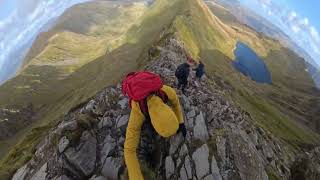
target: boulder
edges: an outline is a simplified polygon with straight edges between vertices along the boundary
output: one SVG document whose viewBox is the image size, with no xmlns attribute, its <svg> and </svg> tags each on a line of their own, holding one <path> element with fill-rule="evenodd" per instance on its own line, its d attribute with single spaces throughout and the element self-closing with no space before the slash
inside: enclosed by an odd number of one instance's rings
<svg viewBox="0 0 320 180">
<path fill-rule="evenodd" d="M 84 175 L 88 176 L 94 171 L 96 159 L 96 152 L 97 142 L 96 138 L 91 135 L 90 132 L 86 131 L 82 134 L 81 139 L 81 143 L 76 148 L 72 147 L 67 149 L 64 154 L 69 162 L 78 169 L 81 170 Z"/>
<path fill-rule="evenodd" d="M 55 180 L 71 180 L 68 176 L 64 175 L 63 175 L 61 176 L 60 176 L 54 179 Z"/>
<path fill-rule="evenodd" d="M 196 117 L 195 124 L 193 131 L 194 138 L 200 140 L 205 141 L 209 139 L 209 137 L 206 124 L 202 113 L 201 111 L 200 114 Z"/>
<path fill-rule="evenodd" d="M 124 98 L 118 102 L 118 104 L 121 108 L 123 111 L 129 104 L 128 103 L 128 99 L 126 98 Z"/>
<path fill-rule="evenodd" d="M 117 122 L 117 128 L 119 128 L 127 124 L 129 120 L 129 115 L 125 115 L 125 116 L 120 117 Z"/>
<path fill-rule="evenodd" d="M 20 180 L 24 179 L 29 171 L 29 167 L 28 169 L 27 164 L 25 165 L 18 170 L 17 171 L 14 175 L 12 179 L 13 180 Z"/>
<path fill-rule="evenodd" d="M 118 180 L 118 178 L 119 172 L 122 166 L 122 158 L 118 158 L 108 157 L 105 162 L 102 169 L 101 174 L 105 177 L 111 180 Z"/>
<path fill-rule="evenodd" d="M 66 136 L 65 136 L 61 138 L 58 145 L 58 149 L 60 153 L 63 153 L 68 146 L 70 142 Z"/>
<path fill-rule="evenodd" d="M 263 162 L 262 161 L 257 151 L 244 140 L 240 134 L 232 133 L 230 133 L 229 136 L 230 141 L 231 151 L 234 157 L 234 163 L 238 170 L 240 175 L 241 179 L 252 180 L 268 180 L 268 176 L 264 168 Z"/>
<path fill-rule="evenodd" d="M 222 177 L 221 177 L 219 168 L 216 161 L 215 156 L 212 156 L 211 167 L 212 179 L 217 180 L 222 180 Z"/>
<path fill-rule="evenodd" d="M 47 163 L 45 163 L 36 174 L 34 174 L 30 180 L 45 180 L 47 175 Z"/>
<path fill-rule="evenodd" d="M 165 162 L 165 166 L 166 178 L 169 179 L 174 173 L 175 169 L 175 165 L 171 156 L 167 156 L 169 157 L 166 157 Z"/>
<path fill-rule="evenodd" d="M 193 153 L 192 158 L 194 162 L 196 171 L 197 178 L 200 179 L 204 178 L 205 176 L 209 174 L 210 170 L 209 157 L 209 149 L 207 145 L 208 144 L 204 144 Z"/>
</svg>

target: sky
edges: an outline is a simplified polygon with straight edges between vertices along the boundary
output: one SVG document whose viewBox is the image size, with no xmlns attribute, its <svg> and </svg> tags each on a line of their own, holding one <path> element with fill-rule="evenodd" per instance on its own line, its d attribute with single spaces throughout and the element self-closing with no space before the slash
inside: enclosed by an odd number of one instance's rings
<svg viewBox="0 0 320 180">
<path fill-rule="evenodd" d="M 240 0 L 241 3 L 257 13 L 258 14 L 266 18 L 271 22 L 280 28 L 284 32 L 296 43 L 307 52 L 313 58 L 314 62 L 319 69 L 320 65 L 320 11 L 320 0 L 258 0 Z"/>
<path fill-rule="evenodd" d="M 87 1 L 89 0 L 0 0 L 0 84 L 9 78 L 13 76 L 21 65 L 21 62 L 28 49 L 31 47 L 32 43 L 43 27 L 47 25 L 62 14 L 65 10 L 75 4 Z"/>
</svg>

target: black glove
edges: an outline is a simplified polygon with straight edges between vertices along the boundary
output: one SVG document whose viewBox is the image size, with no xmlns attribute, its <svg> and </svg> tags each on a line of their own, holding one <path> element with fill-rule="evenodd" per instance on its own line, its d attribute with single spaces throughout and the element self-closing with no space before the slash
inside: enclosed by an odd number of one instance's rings
<svg viewBox="0 0 320 180">
<path fill-rule="evenodd" d="M 182 133 L 184 138 L 186 138 L 187 131 L 185 126 L 184 123 L 179 125 L 178 133 L 181 132 Z"/>
</svg>

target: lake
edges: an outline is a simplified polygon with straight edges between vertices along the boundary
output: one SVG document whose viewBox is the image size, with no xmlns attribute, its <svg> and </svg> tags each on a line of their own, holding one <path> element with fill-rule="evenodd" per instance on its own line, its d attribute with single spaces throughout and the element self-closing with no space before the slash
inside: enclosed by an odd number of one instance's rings
<svg viewBox="0 0 320 180">
<path fill-rule="evenodd" d="M 240 42 L 237 42 L 236 48 L 234 52 L 235 57 L 236 57 L 233 63 L 233 66 L 240 72 L 246 76 L 250 77 L 253 80 L 259 83 L 264 83 L 271 84 L 272 80 L 271 75 L 265 63 L 264 62 L 250 47 L 243 43 L 239 41 Z"/>
</svg>

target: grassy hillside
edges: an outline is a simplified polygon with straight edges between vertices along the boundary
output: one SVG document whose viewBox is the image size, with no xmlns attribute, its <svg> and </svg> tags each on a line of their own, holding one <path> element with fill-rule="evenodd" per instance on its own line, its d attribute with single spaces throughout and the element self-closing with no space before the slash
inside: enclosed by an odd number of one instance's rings
<svg viewBox="0 0 320 180">
<path fill-rule="evenodd" d="M 19 75 L 0 88 L 0 107 L 14 105 L 19 108 L 32 104 L 32 111 L 37 112 L 30 126 L 13 138 L 12 142 L 17 139 L 21 139 L 0 162 L 0 179 L 5 179 L 18 167 L 31 157 L 35 146 L 51 127 L 55 125 L 59 118 L 73 107 L 91 97 L 104 87 L 118 82 L 128 72 L 142 68 L 148 61 L 147 52 L 150 47 L 159 43 L 167 36 L 175 36 L 183 42 L 188 52 L 198 60 L 202 60 L 206 65 L 208 76 L 218 87 L 225 91 L 226 96 L 251 114 L 256 123 L 271 131 L 277 136 L 289 142 L 293 147 L 297 147 L 302 143 L 317 143 L 319 136 L 295 124 L 293 118 L 298 117 L 305 118 L 304 114 L 298 115 L 293 109 L 307 109 L 308 101 L 317 97 L 310 80 L 303 72 L 304 68 L 299 59 L 292 61 L 290 60 L 297 57 L 289 51 L 282 48 L 280 44 L 249 29 L 231 25 L 226 23 L 213 14 L 207 6 L 200 0 L 158 0 L 147 10 L 140 6 L 122 6 L 109 16 L 117 15 L 110 22 L 100 16 L 107 16 L 105 9 L 100 11 L 101 4 L 88 3 L 77 6 L 80 10 L 71 9 L 62 18 L 62 24 L 58 23 L 52 35 L 46 35 L 47 40 L 42 40 L 31 53 L 32 59 Z M 274 83 L 270 85 L 257 84 L 238 72 L 232 67 L 233 50 L 238 39 L 245 42 L 257 52 L 265 61 L 272 72 Z M 71 12 L 87 12 L 88 16 L 98 18 L 93 20 L 85 16 L 75 14 Z M 282 105 L 270 97 L 286 102 L 290 102 L 288 107 Z M 85 8 L 95 6 L 92 10 L 85 11 L 80 8 Z M 305 86 L 297 88 L 292 87 L 301 84 Z M 288 98 L 298 96 L 297 100 Z M 68 22 L 76 24 L 70 27 Z M 278 66 L 279 60 L 281 64 L 281 70 Z M 288 76 L 293 78 L 287 81 Z M 140 12 L 144 12 L 141 16 Z"/>
<path fill-rule="evenodd" d="M 146 62 L 147 51 L 152 45 L 160 41 L 162 33 L 171 23 L 180 10 L 181 1 L 157 1 L 140 19 L 136 19 L 136 25 L 130 28 L 129 32 L 121 38 L 123 43 L 118 44 L 118 47 L 110 50 L 110 52 L 82 66 L 67 76 L 61 77 L 61 68 L 58 66 L 51 67 L 47 65 L 43 66 L 37 66 L 37 63 L 32 61 L 22 72 L 21 74 L 0 88 L 1 97 L 4 103 L 1 105 L 18 104 L 18 103 L 25 104 L 31 102 L 39 107 L 34 110 L 38 113 L 34 118 L 33 124 L 19 133 L 12 140 L 21 139 L 3 158 L 0 165 L 0 179 L 5 179 L 17 168 L 27 160 L 32 157 L 34 147 L 41 139 L 51 127 L 55 125 L 61 115 L 65 114 L 73 107 L 91 97 L 104 87 L 120 81 L 124 74 L 137 69 Z M 47 76 L 47 81 L 39 80 L 45 83 L 40 86 L 35 86 L 40 89 L 33 91 L 17 90 L 16 85 L 28 87 L 24 83 L 28 84 L 32 82 L 34 77 L 39 78 L 39 74 L 41 78 Z M 23 74 L 28 74 L 28 72 L 34 75 L 24 78 Z M 98 30 L 94 28 L 90 32 L 94 35 Z M 2 149 L 10 143 L 2 142 Z M 49 84 L 50 77 L 55 77 Z M 8 93 L 14 91 L 15 95 Z M 123 11 L 125 15 L 129 11 Z M 154 21 L 157 17 L 160 21 Z M 109 31 L 106 28 L 103 32 Z M 23 134 L 24 138 L 20 138 Z"/>
</svg>

